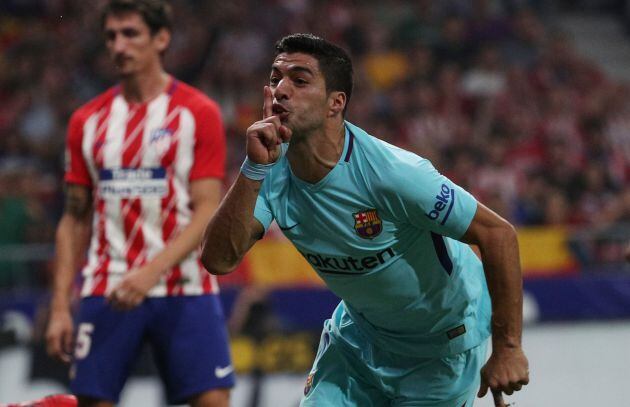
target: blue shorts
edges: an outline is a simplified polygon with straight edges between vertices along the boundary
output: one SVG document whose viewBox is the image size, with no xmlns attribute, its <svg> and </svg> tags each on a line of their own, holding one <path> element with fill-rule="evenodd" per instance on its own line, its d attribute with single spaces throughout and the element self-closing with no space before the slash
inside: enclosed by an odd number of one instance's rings
<svg viewBox="0 0 630 407">
<path fill-rule="evenodd" d="M 345 333 L 350 332 L 349 338 L 340 337 L 333 332 L 331 320 L 327 320 L 324 326 L 317 355 L 312 369 L 307 378 L 302 401 L 300 406 L 307 407 L 333 406 L 340 407 L 376 407 L 381 406 L 412 407 L 472 407 L 480 384 L 480 370 L 485 362 L 487 344 L 487 340 L 478 346 L 461 353 L 441 358 L 419 358 L 400 355 L 374 346 L 358 330 L 353 322 L 342 322 Z"/>
<path fill-rule="evenodd" d="M 222 308 L 217 295 L 202 295 L 163 298 L 148 298 L 137 307 L 129 311 L 117 311 L 107 304 L 104 297 L 88 297 L 81 300 L 78 318 L 74 362 L 71 368 L 71 391 L 77 395 L 117 402 L 125 382 L 145 341 L 150 344 L 159 372 L 165 384 L 168 401 L 172 404 L 184 403 L 193 396 L 215 388 L 229 388 L 235 384 Z"/>
</svg>

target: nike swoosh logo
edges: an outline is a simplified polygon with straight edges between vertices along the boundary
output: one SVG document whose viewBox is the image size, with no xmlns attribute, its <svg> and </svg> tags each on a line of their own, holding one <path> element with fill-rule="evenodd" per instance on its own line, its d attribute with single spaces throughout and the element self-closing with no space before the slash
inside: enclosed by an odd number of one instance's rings
<svg viewBox="0 0 630 407">
<path fill-rule="evenodd" d="M 292 229 L 299 225 L 299 222 L 289 227 L 284 227 L 280 226 L 280 229 L 283 231 L 287 231 Z"/>
<path fill-rule="evenodd" d="M 217 366 L 215 369 L 215 376 L 220 379 L 227 377 L 228 375 L 232 373 L 234 369 L 232 365 L 227 365 L 229 366 L 221 367 Z"/>
</svg>

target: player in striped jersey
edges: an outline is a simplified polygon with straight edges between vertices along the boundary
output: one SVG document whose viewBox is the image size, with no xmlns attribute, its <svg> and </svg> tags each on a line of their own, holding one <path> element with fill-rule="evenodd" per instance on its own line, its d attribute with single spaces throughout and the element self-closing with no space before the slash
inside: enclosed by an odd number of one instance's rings
<svg viewBox="0 0 630 407">
<path fill-rule="evenodd" d="M 203 228 L 217 207 L 220 197 L 225 157 L 225 138 L 218 106 L 199 91 L 176 80 L 163 70 L 162 57 L 170 42 L 170 9 L 163 0 L 111 0 L 103 10 L 102 23 L 107 49 L 120 76 L 120 83 L 77 110 L 70 120 L 67 138 L 66 165 L 66 205 L 56 236 L 57 261 L 47 343 L 51 355 L 71 363 L 72 388 L 82 406 L 107 406 L 117 402 L 135 357 L 145 341 L 151 344 L 171 403 L 189 403 L 195 406 L 227 406 L 234 379 L 216 280 L 202 269 L 199 259 L 198 246 Z M 81 303 L 77 318 L 76 341 L 70 310 L 71 287 L 80 258 L 86 247 L 89 253 L 82 269 Z M 84 245 L 91 231 L 89 248 Z"/>
<path fill-rule="evenodd" d="M 274 219 L 288 238 L 341 301 L 331 318 L 325 322 L 317 356 L 307 381 L 301 406 L 375 406 L 472 407 L 477 392 L 481 397 L 491 388 L 501 406 L 500 391 L 510 394 L 528 382 L 528 363 L 521 347 L 522 285 L 516 236 L 513 227 L 435 169 L 428 160 L 377 139 L 344 119 L 352 88 L 352 64 L 346 53 L 338 47 L 310 34 L 295 34 L 278 41 L 268 86 L 264 90 L 263 120 L 254 123 L 247 131 L 247 157 L 239 175 L 205 232 L 202 260 L 210 273 L 228 274 Z M 492 327 L 493 352 L 486 364 L 485 354 Z M 479 245 L 484 264 L 473 252 L 468 243 Z"/>
</svg>

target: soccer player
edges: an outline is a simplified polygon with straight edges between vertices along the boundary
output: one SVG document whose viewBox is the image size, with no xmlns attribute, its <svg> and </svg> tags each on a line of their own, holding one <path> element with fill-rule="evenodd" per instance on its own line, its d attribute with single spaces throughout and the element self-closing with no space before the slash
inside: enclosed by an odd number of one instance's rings
<svg viewBox="0 0 630 407">
<path fill-rule="evenodd" d="M 332 291 L 342 299 L 331 318 L 325 322 L 318 352 L 304 390 L 303 406 L 394 406 L 471 407 L 476 394 L 482 396 L 489 390 L 511 394 L 528 383 L 528 363 L 521 346 L 522 310 L 522 282 L 516 236 L 512 226 L 441 174 L 425 159 L 368 135 L 365 131 L 343 119 L 352 91 L 352 62 L 341 48 L 310 34 L 293 34 L 278 41 L 269 83 L 264 89 L 263 119 L 247 129 L 246 157 L 241 172 L 209 224 L 202 245 L 202 263 L 212 275 L 229 273 L 274 220 Z M 493 351 L 486 364 L 488 339 L 492 333 Z M 469 244 L 479 245 L 482 261 L 475 255 Z"/>
<path fill-rule="evenodd" d="M 225 138 L 218 106 L 199 91 L 178 81 L 163 70 L 162 57 L 170 42 L 170 7 L 162 0 L 110 0 L 103 10 L 102 23 L 106 45 L 120 79 L 119 83 L 77 110 L 70 120 L 67 141 L 65 209 L 56 233 L 56 267 L 50 319 L 46 335 L 48 353 L 71 363 L 71 389 L 78 397 L 80 406 L 110 406 L 116 402 L 143 342 L 151 345 L 170 403 L 188 403 L 194 406 L 228 406 L 229 393 L 234 381 L 223 314 L 217 294 L 217 282 L 200 265 L 198 248 L 205 225 L 219 204 L 225 157 Z M 82 269 L 83 279 L 75 342 L 70 307 L 71 285 L 90 230 L 92 234 L 86 263 Z"/>
</svg>

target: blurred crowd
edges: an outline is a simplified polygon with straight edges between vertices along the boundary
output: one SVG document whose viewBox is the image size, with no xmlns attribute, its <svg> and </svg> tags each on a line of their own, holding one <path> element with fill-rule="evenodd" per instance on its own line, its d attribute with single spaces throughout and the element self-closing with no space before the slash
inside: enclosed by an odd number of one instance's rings
<svg viewBox="0 0 630 407">
<path fill-rule="evenodd" d="M 165 60 L 169 73 L 201 89 L 221 104 L 228 135 L 230 179 L 236 174 L 244 155 L 244 131 L 260 114 L 263 86 L 267 82 L 275 41 L 291 32 L 313 32 L 345 47 L 353 57 L 356 81 L 347 119 L 365 128 L 373 135 L 430 159 L 438 169 L 516 225 L 601 225 L 630 220 L 630 85 L 608 78 L 600 67 L 576 53 L 570 38 L 554 28 L 554 22 L 537 1 L 454 0 L 450 1 L 262 0 L 204 1 L 174 0 L 174 38 Z M 0 6 L 0 244 L 52 241 L 56 222 L 62 208 L 62 181 L 65 126 L 73 110 L 115 82 L 111 65 L 103 47 L 95 1 L 63 0 L 6 0 Z"/>
</svg>

